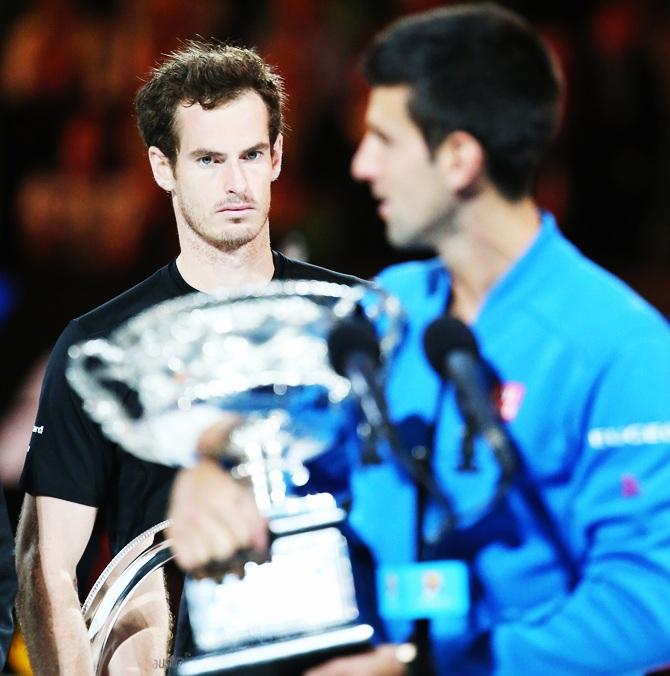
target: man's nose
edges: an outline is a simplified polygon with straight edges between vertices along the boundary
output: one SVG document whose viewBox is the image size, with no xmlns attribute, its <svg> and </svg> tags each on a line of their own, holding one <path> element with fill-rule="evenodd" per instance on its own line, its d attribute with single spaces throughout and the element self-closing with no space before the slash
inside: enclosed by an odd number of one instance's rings
<svg viewBox="0 0 670 676">
<path fill-rule="evenodd" d="M 352 159 L 351 166 L 351 174 L 355 180 L 370 182 L 375 178 L 375 161 L 373 149 L 370 140 L 369 136 L 365 136 L 361 141 Z"/>
<path fill-rule="evenodd" d="M 247 178 L 244 169 L 239 162 L 230 161 L 225 163 L 223 171 L 223 178 L 225 191 L 228 193 L 242 194 L 246 192 L 248 184 Z"/>
</svg>

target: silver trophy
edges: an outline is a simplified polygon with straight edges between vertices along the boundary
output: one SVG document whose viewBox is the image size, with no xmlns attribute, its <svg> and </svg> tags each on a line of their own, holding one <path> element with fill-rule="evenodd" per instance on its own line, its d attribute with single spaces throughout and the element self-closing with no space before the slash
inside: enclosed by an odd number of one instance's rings
<svg viewBox="0 0 670 676">
<path fill-rule="evenodd" d="M 179 675 L 217 673 L 255 667 L 259 673 L 286 673 L 308 664 L 311 658 L 367 645 L 373 628 L 360 623 L 346 541 L 338 526 L 346 516 L 331 494 L 304 494 L 309 475 L 306 463 L 333 446 L 344 425 L 352 425 L 347 401 L 352 393 L 351 382 L 330 367 L 327 338 L 335 323 L 360 314 L 381 327 L 380 352 L 386 357 L 397 343 L 402 322 L 398 301 L 379 290 L 364 286 L 350 287 L 315 281 L 276 281 L 263 288 L 234 293 L 194 294 L 162 303 L 129 320 L 105 339 L 95 339 L 71 347 L 68 380 L 83 400 L 85 410 L 112 440 L 143 460 L 176 466 L 191 466 L 197 459 L 197 442 L 203 432 L 221 418 L 223 410 L 240 414 L 242 423 L 233 433 L 225 453 L 233 476 L 250 484 L 260 512 L 267 518 L 272 538 L 269 561 L 243 559 L 212 577 L 187 578 L 185 591 L 195 644 L 200 654 L 179 665 Z M 99 671 L 107 659 L 114 622 L 139 582 L 171 558 L 168 541 L 160 540 L 167 524 L 159 524 L 124 548 L 103 573 L 83 606 Z"/>
</svg>

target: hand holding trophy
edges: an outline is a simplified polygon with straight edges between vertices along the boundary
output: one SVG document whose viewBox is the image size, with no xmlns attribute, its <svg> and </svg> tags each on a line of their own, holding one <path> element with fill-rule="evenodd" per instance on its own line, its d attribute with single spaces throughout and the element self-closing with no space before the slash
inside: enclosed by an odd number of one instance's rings
<svg viewBox="0 0 670 676">
<path fill-rule="evenodd" d="M 191 573 L 196 577 L 203 577 L 206 573 L 215 571 L 216 562 L 221 562 L 221 571 L 229 570 L 231 560 L 240 552 L 248 552 L 250 558 L 254 557 L 260 561 L 267 557 L 268 541 L 268 528 L 266 520 L 260 515 L 251 490 L 239 480 L 233 479 L 229 473 L 221 468 L 218 458 L 225 454 L 233 430 L 242 420 L 237 416 L 222 411 L 222 419 L 203 431 L 198 443 L 201 461 L 192 468 L 185 468 L 176 476 L 171 492 L 168 518 L 171 524 L 167 531 L 176 564 L 184 571 Z"/>
</svg>

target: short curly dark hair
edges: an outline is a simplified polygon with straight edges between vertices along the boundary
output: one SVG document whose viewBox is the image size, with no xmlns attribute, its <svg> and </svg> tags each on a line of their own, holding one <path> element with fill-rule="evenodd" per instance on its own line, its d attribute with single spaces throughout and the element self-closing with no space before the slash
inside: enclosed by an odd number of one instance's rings
<svg viewBox="0 0 670 676">
<path fill-rule="evenodd" d="M 282 78 L 252 49 L 206 41 L 190 40 L 185 42 L 183 48 L 169 54 L 166 59 L 153 69 L 149 78 L 136 94 L 135 103 L 139 130 L 147 147 L 158 146 L 174 167 L 178 149 L 178 135 L 175 126 L 175 113 L 179 105 L 192 105 L 197 103 L 207 110 L 236 98 L 247 89 L 258 93 L 265 103 L 269 116 L 269 136 L 272 145 L 283 128 L 283 110 L 286 99 Z"/>
</svg>

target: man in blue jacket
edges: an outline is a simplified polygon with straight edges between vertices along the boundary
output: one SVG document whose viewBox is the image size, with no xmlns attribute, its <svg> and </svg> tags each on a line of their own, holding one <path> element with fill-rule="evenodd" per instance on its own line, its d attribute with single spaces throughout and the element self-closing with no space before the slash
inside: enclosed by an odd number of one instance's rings
<svg viewBox="0 0 670 676">
<path fill-rule="evenodd" d="M 405 674 L 411 653 L 396 647 L 407 640 L 418 642 L 424 653 L 415 673 L 464 674 L 637 674 L 670 661 L 670 336 L 663 318 L 628 287 L 584 257 L 563 238 L 551 214 L 540 211 L 532 196 L 534 176 L 559 122 L 562 86 L 557 67 L 544 43 L 524 20 L 491 4 L 452 7 L 405 18 L 381 34 L 365 55 L 364 70 L 372 87 L 367 110 L 367 130 L 351 165 L 355 178 L 369 183 L 391 242 L 401 247 L 429 246 L 439 255 L 435 260 L 395 266 L 381 273 L 380 284 L 400 298 L 408 314 L 408 332 L 390 368 L 386 389 L 390 414 L 405 445 L 427 464 L 454 508 L 457 529 L 449 531 L 445 512 L 392 461 L 360 466 L 355 472 L 352 526 L 376 562 L 380 636 L 385 643 L 371 653 L 332 661 L 310 672 L 310 676 Z M 452 384 L 442 382 L 429 365 L 422 344 L 425 327 L 446 312 L 468 324 L 476 338 L 503 419 L 519 453 L 526 481 L 517 480 L 496 504 L 492 503 L 501 469 L 484 441 L 468 438 Z M 474 470 L 462 469 L 463 448 L 472 446 Z"/>
</svg>

